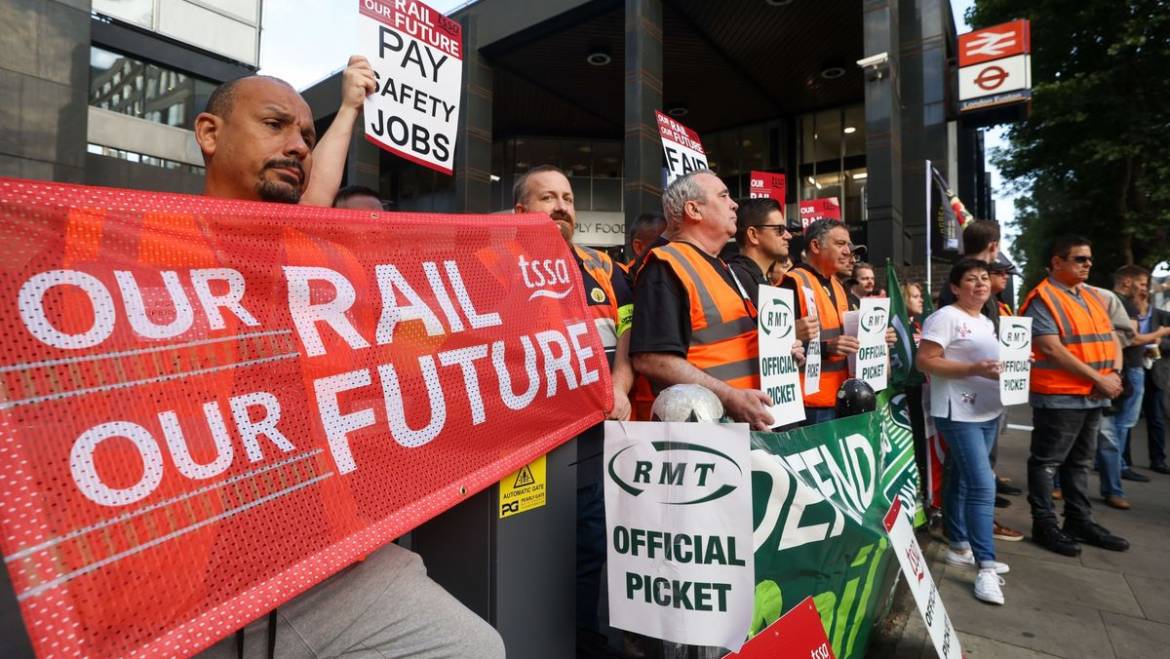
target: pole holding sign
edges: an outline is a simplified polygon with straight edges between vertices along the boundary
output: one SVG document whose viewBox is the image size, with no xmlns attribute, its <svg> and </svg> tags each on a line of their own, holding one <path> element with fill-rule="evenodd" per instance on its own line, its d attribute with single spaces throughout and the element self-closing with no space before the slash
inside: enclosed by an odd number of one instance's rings
<svg viewBox="0 0 1170 659">
<path fill-rule="evenodd" d="M 448 175 L 452 174 L 459 116 L 459 103 L 462 86 L 462 37 L 460 24 L 416 0 L 359 0 L 358 51 L 371 62 L 378 85 L 378 90 L 366 97 L 364 108 L 365 135 L 368 141 L 409 161 Z"/>
<path fill-rule="evenodd" d="M 805 395 L 820 392 L 821 358 L 821 345 L 819 329 L 815 336 L 811 337 L 807 345 L 806 354 L 804 380 L 804 389 Z M 815 295 L 809 287 L 802 287 L 802 293 L 805 298 L 805 304 L 809 317 L 815 319 L 817 318 L 817 309 Z"/>
<path fill-rule="evenodd" d="M 999 380 L 1001 403 L 1006 406 L 1010 405 L 1027 404 L 1029 400 L 1032 342 L 1032 319 L 1028 317 L 1009 316 L 1000 318 L 999 331 L 1001 372 Z"/>
<path fill-rule="evenodd" d="M 739 649 L 748 635 L 754 602 L 754 575 L 751 467 L 748 425 L 742 424 L 620 422 L 609 421 L 605 423 L 604 482 L 607 534 L 609 617 L 613 627 L 677 643 Z"/>
<path fill-rule="evenodd" d="M 958 637 L 949 619 L 937 588 L 929 571 L 926 559 L 915 537 L 911 524 L 906 515 L 901 513 L 900 500 L 895 500 L 884 520 L 888 536 L 907 583 L 925 623 L 939 659 L 962 659 L 963 655 Z"/>
<path fill-rule="evenodd" d="M 800 388 L 800 367 L 791 353 L 793 344 L 796 340 L 794 294 L 792 290 L 763 285 L 759 286 L 758 315 L 758 332 L 761 387 L 772 399 L 770 410 L 774 420 L 773 428 L 805 420 L 804 404 Z"/>
<path fill-rule="evenodd" d="M 677 178 L 693 171 L 708 169 L 708 163 L 698 134 L 694 131 L 660 111 L 656 111 L 656 117 L 668 171 L 667 186 Z"/>
</svg>

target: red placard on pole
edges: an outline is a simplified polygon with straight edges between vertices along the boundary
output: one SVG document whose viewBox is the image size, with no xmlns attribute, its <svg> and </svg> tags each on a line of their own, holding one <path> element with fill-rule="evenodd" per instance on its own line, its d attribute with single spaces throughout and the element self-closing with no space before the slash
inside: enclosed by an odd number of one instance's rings
<svg viewBox="0 0 1170 659">
<path fill-rule="evenodd" d="M 833 659 L 834 655 L 819 614 L 811 597 L 807 598 L 743 645 L 739 652 L 726 655 L 723 659 Z"/>
</svg>

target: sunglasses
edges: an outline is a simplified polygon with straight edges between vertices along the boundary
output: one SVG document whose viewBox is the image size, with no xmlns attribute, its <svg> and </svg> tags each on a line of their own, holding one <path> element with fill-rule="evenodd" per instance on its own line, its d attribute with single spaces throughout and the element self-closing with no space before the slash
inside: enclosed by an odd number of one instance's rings
<svg viewBox="0 0 1170 659">
<path fill-rule="evenodd" d="M 1093 256 L 1080 255 L 1078 256 L 1071 257 L 1067 259 L 1079 264 L 1089 264 L 1093 263 Z"/>
<path fill-rule="evenodd" d="M 775 230 L 778 235 L 782 235 L 788 231 L 787 226 L 782 224 L 765 224 L 761 225 L 756 225 L 756 229 L 771 229 Z"/>
</svg>

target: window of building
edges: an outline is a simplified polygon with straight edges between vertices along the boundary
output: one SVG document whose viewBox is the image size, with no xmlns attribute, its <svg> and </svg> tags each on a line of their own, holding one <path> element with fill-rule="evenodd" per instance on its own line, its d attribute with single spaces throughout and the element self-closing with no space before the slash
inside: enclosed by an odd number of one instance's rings
<svg viewBox="0 0 1170 659">
<path fill-rule="evenodd" d="M 90 63 L 90 105 L 155 122 L 192 130 L 195 115 L 206 105 L 206 101 L 215 87 L 213 83 L 92 45 Z"/>
<path fill-rule="evenodd" d="M 149 165 L 167 169 L 180 170 L 199 175 L 205 175 L 205 168 L 200 166 L 192 165 L 126 150 L 89 143 L 86 151 L 91 154 L 121 159 L 131 162 Z"/>
<path fill-rule="evenodd" d="M 800 144 L 797 150 L 800 157 L 798 190 L 800 200 L 836 197 L 842 208 L 842 217 L 848 223 L 854 224 L 866 221 L 865 196 L 867 173 L 865 155 L 866 132 L 863 105 L 829 109 L 799 117 L 799 134 Z"/>
<path fill-rule="evenodd" d="M 513 208 L 512 189 L 516 177 L 537 166 L 548 164 L 560 167 L 572 182 L 576 210 L 621 212 L 623 205 L 622 182 L 622 143 L 617 140 L 604 141 L 579 139 L 531 138 L 516 138 L 496 142 L 493 146 L 492 179 L 492 204 L 495 211 Z"/>
</svg>

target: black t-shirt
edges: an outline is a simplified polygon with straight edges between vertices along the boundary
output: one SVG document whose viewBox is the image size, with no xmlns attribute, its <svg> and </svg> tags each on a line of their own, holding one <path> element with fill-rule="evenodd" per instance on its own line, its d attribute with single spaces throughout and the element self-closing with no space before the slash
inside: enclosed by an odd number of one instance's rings
<svg viewBox="0 0 1170 659">
<path fill-rule="evenodd" d="M 1123 368 L 1143 367 L 1143 357 L 1145 350 L 1145 346 L 1133 346 L 1122 349 Z M 1124 296 L 1118 295 L 1118 297 L 1124 307 L 1126 315 L 1133 320 L 1136 329 L 1138 326 L 1138 319 L 1140 312 L 1130 298 Z"/>
<path fill-rule="evenodd" d="M 631 330 L 630 353 L 667 353 L 685 357 L 689 349 L 691 338 L 689 299 L 685 287 L 668 264 L 660 259 L 647 259 L 638 273 L 634 290 L 634 303 L 633 326 Z M 733 290 L 739 290 L 729 268 L 721 260 L 698 250 Z"/>
<path fill-rule="evenodd" d="M 738 253 L 726 260 L 727 264 L 735 274 L 738 280 L 747 294 L 748 298 L 758 305 L 759 295 L 759 285 L 770 284 L 757 262 L 742 254 Z"/>
</svg>

